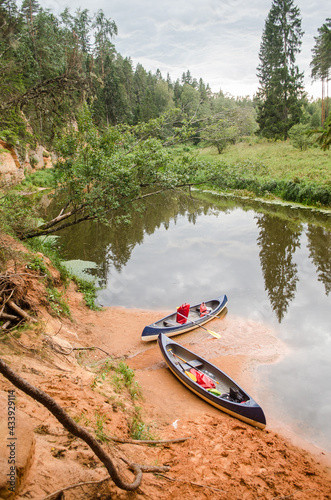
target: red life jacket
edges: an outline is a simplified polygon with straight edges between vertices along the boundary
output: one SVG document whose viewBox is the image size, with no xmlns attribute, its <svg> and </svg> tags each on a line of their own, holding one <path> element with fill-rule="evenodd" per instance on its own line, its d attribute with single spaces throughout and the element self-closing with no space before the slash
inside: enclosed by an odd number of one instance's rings
<svg viewBox="0 0 331 500">
<path fill-rule="evenodd" d="M 203 387 L 203 388 L 207 389 L 211 388 L 215 388 L 216 386 L 213 380 L 205 374 L 192 368 L 191 367 L 190 371 L 196 378 L 197 379 L 197 383 Z"/>
<path fill-rule="evenodd" d="M 202 302 L 200 306 L 200 317 L 202 317 L 206 315 L 208 311 L 206 306 L 204 302 Z"/>
<path fill-rule="evenodd" d="M 185 303 L 178 307 L 177 310 L 177 314 L 176 319 L 177 323 L 184 324 L 186 323 L 189 312 L 190 306 L 190 304 Z"/>
</svg>

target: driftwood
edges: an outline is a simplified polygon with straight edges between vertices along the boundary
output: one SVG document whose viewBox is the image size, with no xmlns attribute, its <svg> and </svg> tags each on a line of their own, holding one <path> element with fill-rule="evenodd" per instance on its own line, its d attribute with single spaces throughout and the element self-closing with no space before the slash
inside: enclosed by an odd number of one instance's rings
<svg viewBox="0 0 331 500">
<path fill-rule="evenodd" d="M 131 484 L 122 479 L 113 461 L 104 450 L 96 439 L 82 427 L 75 422 L 62 408 L 56 401 L 43 391 L 35 387 L 17 374 L 0 358 L 0 372 L 14 385 L 28 395 L 47 408 L 68 431 L 75 436 L 83 440 L 92 450 L 98 458 L 102 461 L 106 468 L 115 485 L 124 490 L 133 491 L 139 487 L 142 479 L 142 470 L 137 464 L 130 464 L 130 469 L 134 472 L 135 477 Z"/>
</svg>

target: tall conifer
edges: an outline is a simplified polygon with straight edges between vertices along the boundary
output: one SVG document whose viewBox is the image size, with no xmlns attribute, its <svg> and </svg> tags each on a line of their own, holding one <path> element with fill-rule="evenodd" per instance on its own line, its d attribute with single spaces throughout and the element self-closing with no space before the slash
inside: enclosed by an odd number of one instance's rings
<svg viewBox="0 0 331 500">
<path fill-rule="evenodd" d="M 311 75 L 314 80 L 320 78 L 322 82 L 322 103 L 321 124 L 324 125 L 324 121 L 329 112 L 328 102 L 328 83 L 330 78 L 331 58 L 331 18 L 327 18 L 325 23 L 318 30 L 319 35 L 315 39 L 315 44 L 312 50 L 313 58 L 310 65 L 312 69 L 311 71 Z M 325 83 L 327 88 L 326 92 L 327 96 L 325 99 Z M 327 105 L 325 107 L 325 100 L 326 100 Z"/>
<path fill-rule="evenodd" d="M 299 122 L 301 111 L 300 99 L 303 94 L 303 75 L 295 64 L 295 58 L 300 51 L 302 34 L 300 12 L 299 8 L 294 6 L 293 0 L 273 0 L 272 5 L 266 20 L 261 42 L 259 57 L 261 62 L 257 69 L 260 86 L 258 94 L 259 101 L 257 118 L 261 132 L 265 137 L 287 139 L 288 131 L 294 124 Z"/>
</svg>

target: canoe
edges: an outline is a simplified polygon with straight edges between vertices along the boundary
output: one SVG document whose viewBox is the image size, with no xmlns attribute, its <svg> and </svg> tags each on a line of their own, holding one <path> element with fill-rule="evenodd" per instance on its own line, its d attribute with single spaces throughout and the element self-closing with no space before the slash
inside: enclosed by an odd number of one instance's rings
<svg viewBox="0 0 331 500">
<path fill-rule="evenodd" d="M 198 396 L 218 409 L 228 414 L 256 427 L 264 428 L 266 424 L 265 416 L 261 407 L 242 388 L 220 369 L 208 361 L 182 346 L 161 333 L 158 338 L 159 347 L 167 365 L 173 374 L 189 389 Z M 210 386 L 209 390 L 206 386 Z"/>
<path fill-rule="evenodd" d="M 169 337 L 188 332 L 212 320 L 216 316 L 220 314 L 225 308 L 228 300 L 226 295 L 221 296 L 211 300 L 205 301 L 205 304 L 210 311 L 204 316 L 200 318 L 200 310 L 201 302 L 190 307 L 187 321 L 183 324 L 181 324 L 176 321 L 177 311 L 145 327 L 140 338 L 144 341 L 148 341 L 157 340 L 160 333 L 163 333 Z"/>
</svg>

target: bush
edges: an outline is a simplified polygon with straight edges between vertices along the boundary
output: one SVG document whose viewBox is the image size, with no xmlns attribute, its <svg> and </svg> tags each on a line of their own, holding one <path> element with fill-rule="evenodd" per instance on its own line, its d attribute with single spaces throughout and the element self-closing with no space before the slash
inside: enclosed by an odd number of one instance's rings
<svg viewBox="0 0 331 500">
<path fill-rule="evenodd" d="M 26 232 L 37 226 L 37 220 L 35 216 L 35 209 L 31 199 L 12 193 L 8 193 L 0 197 L 0 229 L 3 231 L 22 239 L 26 233 Z"/>
<path fill-rule="evenodd" d="M 312 146 L 313 142 L 312 138 L 307 134 L 308 130 L 310 129 L 310 125 L 305 125 L 300 123 L 295 125 L 290 129 L 288 134 L 291 142 L 292 146 L 302 151 L 308 149 L 308 147 Z"/>
</svg>

